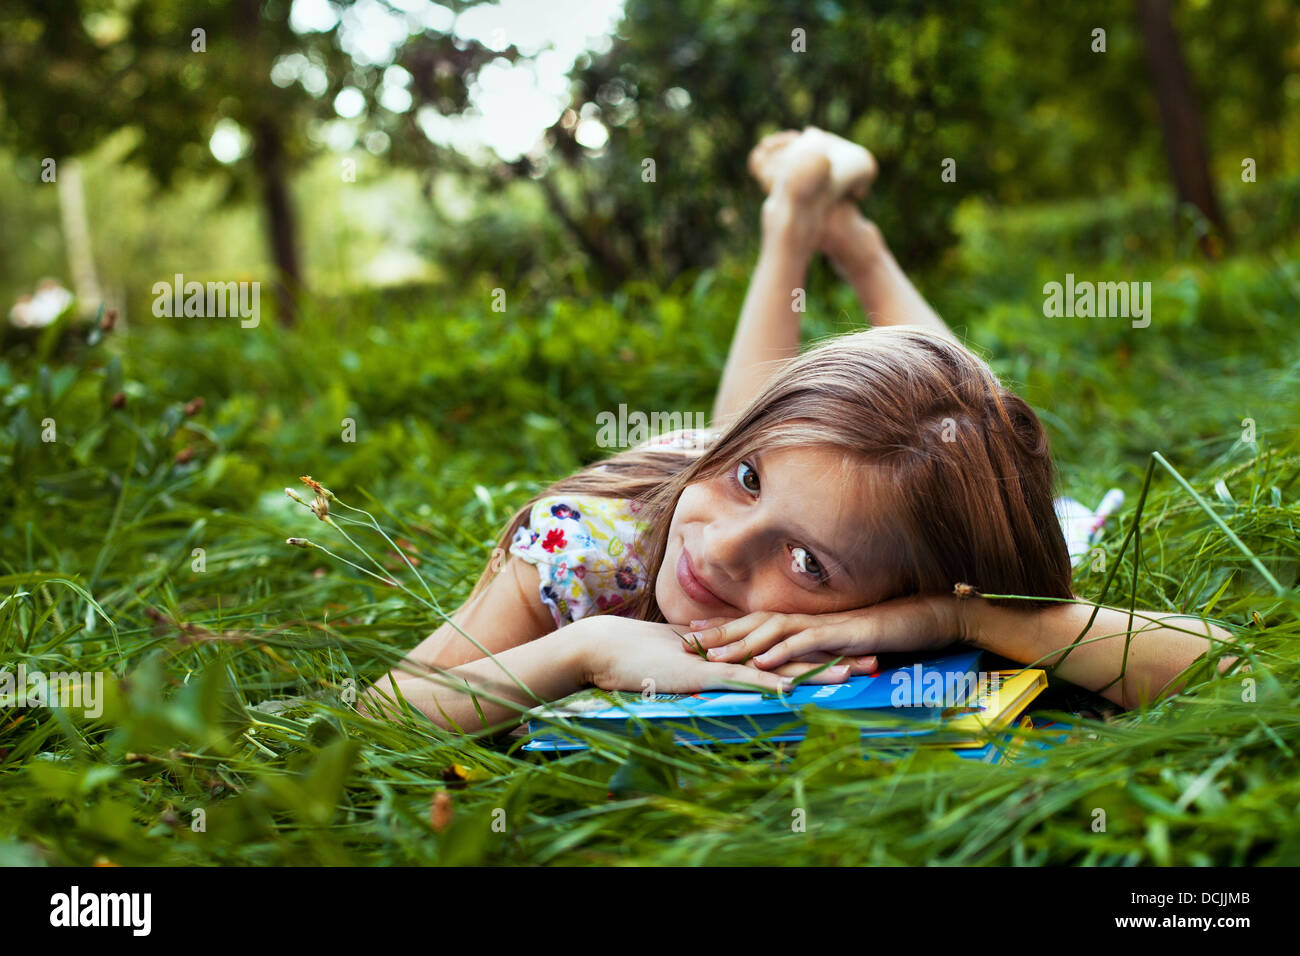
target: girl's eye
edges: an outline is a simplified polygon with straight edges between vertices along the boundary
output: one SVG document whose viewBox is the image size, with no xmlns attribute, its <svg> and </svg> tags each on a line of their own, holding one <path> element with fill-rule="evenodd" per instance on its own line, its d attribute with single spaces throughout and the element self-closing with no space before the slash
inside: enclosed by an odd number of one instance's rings
<svg viewBox="0 0 1300 956">
<path fill-rule="evenodd" d="M 803 548 L 796 546 L 791 549 L 792 559 L 792 569 L 796 572 L 810 575 L 819 581 L 825 582 L 827 576 L 825 570 L 813 555 Z"/>
<path fill-rule="evenodd" d="M 822 585 L 828 582 L 829 574 L 817 559 L 803 547 L 796 546 L 791 549 L 792 561 L 792 569 L 795 573 L 807 575 Z M 760 489 L 760 484 L 757 472 L 749 462 L 743 460 L 737 465 L 733 478 L 751 496 L 757 497 Z"/>
<path fill-rule="evenodd" d="M 736 479 L 743 489 L 752 494 L 757 494 L 759 490 L 759 482 L 757 473 L 749 463 L 743 461 L 738 464 L 735 473 Z"/>
</svg>

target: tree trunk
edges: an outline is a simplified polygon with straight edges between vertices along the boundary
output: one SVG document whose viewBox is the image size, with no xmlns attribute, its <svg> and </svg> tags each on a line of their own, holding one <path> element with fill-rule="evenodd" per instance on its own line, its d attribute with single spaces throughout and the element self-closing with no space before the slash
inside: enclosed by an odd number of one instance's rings
<svg viewBox="0 0 1300 956">
<path fill-rule="evenodd" d="M 607 245 L 588 233 L 569 211 L 555 186 L 546 175 L 534 180 L 542 190 L 552 210 L 576 240 L 588 256 L 602 271 L 597 284 L 605 288 L 617 286 L 628 279 L 629 271 L 626 265 Z"/>
<path fill-rule="evenodd" d="M 1171 18 L 1168 0 L 1137 0 L 1139 26 L 1143 35 L 1147 62 L 1161 120 L 1166 151 L 1179 201 L 1192 203 L 1217 230 L 1224 244 L 1229 238 L 1227 227 L 1216 198 L 1205 134 L 1190 75 L 1181 51 L 1180 40 Z M 1209 235 L 1201 237 L 1200 247 L 1208 257 L 1215 257 L 1216 247 Z"/>
<path fill-rule="evenodd" d="M 277 271 L 276 293 L 281 325 L 292 326 L 298 315 L 298 297 L 302 291 L 302 279 L 298 253 L 296 219 L 289 190 L 281 134 L 273 119 L 261 118 L 254 126 L 254 158 L 262 184 L 263 205 L 271 251 Z"/>
<path fill-rule="evenodd" d="M 93 249 L 85 204 L 80 164 L 74 157 L 61 160 L 57 181 L 62 227 L 72 283 L 79 310 L 83 315 L 98 308 L 102 298 L 94 263 Z"/>
</svg>

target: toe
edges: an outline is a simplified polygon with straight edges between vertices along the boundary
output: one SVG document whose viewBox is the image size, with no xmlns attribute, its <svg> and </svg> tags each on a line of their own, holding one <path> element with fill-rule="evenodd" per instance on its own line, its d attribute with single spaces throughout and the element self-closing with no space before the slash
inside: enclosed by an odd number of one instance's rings
<svg viewBox="0 0 1300 956">
<path fill-rule="evenodd" d="M 749 155 L 751 163 L 763 163 L 786 146 L 800 134 L 793 131 L 780 131 L 766 135 L 754 146 Z"/>
<path fill-rule="evenodd" d="M 777 156 L 801 135 L 798 131 L 784 130 L 769 134 L 761 139 L 753 148 L 748 157 L 748 167 L 751 173 L 766 189 L 770 189 L 776 177 L 777 172 L 776 168 Z"/>
<path fill-rule="evenodd" d="M 762 138 L 758 144 L 757 148 L 768 150 L 778 149 L 800 135 L 799 131 L 793 130 L 782 130 L 768 134 Z"/>
</svg>

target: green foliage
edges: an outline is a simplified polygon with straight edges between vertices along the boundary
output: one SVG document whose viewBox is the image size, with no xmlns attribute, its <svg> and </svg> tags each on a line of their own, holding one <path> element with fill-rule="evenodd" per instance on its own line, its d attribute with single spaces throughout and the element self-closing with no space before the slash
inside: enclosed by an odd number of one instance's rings
<svg viewBox="0 0 1300 956">
<path fill-rule="evenodd" d="M 17 0 L 0 11 L 0 210 L 0 302 L 30 291 L 35 279 L 67 268 L 56 228 L 55 185 L 41 181 L 41 159 L 88 155 L 87 194 L 95 256 L 108 293 L 133 319 L 147 311 L 152 283 L 179 271 L 197 279 L 271 277 L 252 186 L 298 174 L 294 195 L 307 288 L 329 294 L 389 280 L 384 254 L 414 261 L 401 270 L 461 279 L 479 271 L 500 284 L 537 289 L 559 280 L 582 295 L 594 286 L 611 292 L 634 278 L 663 285 L 741 252 L 762 196 L 745 170 L 745 156 L 761 133 L 814 123 L 871 146 L 881 160 L 881 185 L 864 204 L 908 267 L 941 260 L 958 246 L 1006 268 L 1050 254 L 1162 259 L 1187 255 L 1202 223 L 1171 208 L 1168 169 L 1142 45 L 1130 0 L 1094 0 L 1065 4 L 763 1 L 662 3 L 631 0 L 607 51 L 581 54 L 573 71 L 572 102 L 545 135 L 544 149 L 514 162 L 472 163 L 464 154 L 431 142 L 414 118 L 422 106 L 448 118 L 466 109 L 468 90 L 485 64 L 523 56 L 512 43 L 498 51 L 436 29 L 416 29 L 392 53 L 413 105 L 401 113 L 381 105 L 389 63 L 352 58 L 344 24 L 297 34 L 289 25 L 290 3 L 106 3 Z M 1300 81 L 1294 55 L 1300 24 L 1287 1 L 1194 0 L 1173 10 L 1209 140 L 1211 173 L 1228 206 L 1229 226 L 1247 250 L 1258 251 L 1294 233 Z M 236 124 L 248 141 L 244 157 L 226 167 L 207 148 L 217 124 Z M 998 216 L 998 235 L 989 234 L 985 212 L 1052 200 L 1054 223 Z M 578 118 L 603 124 L 610 141 L 597 150 L 577 142 Z M 363 113 L 345 121 L 332 106 L 345 87 L 365 101 Z M 1258 183 L 1240 182 L 1245 157 L 1257 163 Z M 207 53 L 193 52 L 191 30 L 206 29 Z M 285 154 L 281 171 L 263 155 L 276 142 Z M 1093 29 L 1107 30 L 1106 52 L 1093 52 Z M 956 161 L 956 182 L 941 181 L 941 163 Z M 355 162 L 356 182 L 341 181 L 342 161 Z M 647 158 L 657 164 L 654 183 L 641 179 Z M 804 30 L 805 52 L 792 50 L 794 30 Z M 418 198 L 416 180 L 435 201 Z"/>
<path fill-rule="evenodd" d="M 1057 269 L 1060 264 L 1122 261 L 1135 264 L 1196 260 L 1196 242 L 1209 227 L 1193 207 L 1176 208 L 1171 189 L 1148 190 L 1138 193 L 1015 208 L 999 208 L 979 200 L 965 201 L 954 216 L 954 227 L 961 240 L 953 255 L 964 271 L 1001 277 L 1000 289 L 1012 289 L 1033 277 L 1034 270 L 1048 264 Z M 1225 189 L 1224 206 L 1239 246 L 1263 252 L 1296 237 L 1296 225 L 1300 218 L 1300 177 L 1288 177 L 1264 183 L 1240 184 Z"/>
<path fill-rule="evenodd" d="M 321 137 L 311 135 L 311 121 L 336 118 L 331 103 L 345 86 L 368 94 L 375 115 L 380 75 L 388 65 L 345 53 L 341 15 L 325 28 L 295 31 L 290 24 L 291 3 L 209 0 L 200 6 L 175 0 L 116 3 L 93 0 L 11 0 L 0 13 L 0 102 L 5 119 L 4 142 L 26 157 L 64 157 L 86 151 L 112 132 L 132 126 L 144 134 L 133 142 L 132 153 L 160 182 L 169 183 L 180 170 L 221 170 L 206 144 L 220 120 L 233 121 L 264 150 L 264 128 L 275 127 L 276 157 L 263 153 L 253 157 L 262 172 L 269 166 L 301 160 L 321 150 Z M 409 58 L 425 57 L 428 73 L 441 62 L 455 61 L 456 69 L 439 79 L 436 103 L 448 115 L 466 107 L 466 86 L 481 65 L 498 55 L 473 43 L 461 43 L 453 57 L 450 38 L 427 27 L 409 41 Z M 370 123 L 370 130 L 396 129 L 400 119 L 391 113 Z M 454 0 L 458 8 L 472 6 L 476 0 Z M 245 186 L 248 177 L 236 177 L 232 185 Z M 335 7 L 351 7 L 351 0 L 341 0 Z"/>
<path fill-rule="evenodd" d="M 1243 675 L 1195 674 L 1190 692 L 1151 709 L 1105 720 L 1071 717 L 1076 737 L 1035 764 L 972 765 L 943 754 L 887 755 L 868 750 L 839 724 L 819 721 L 806 744 L 676 748 L 655 732 L 599 741 L 593 752 L 549 759 L 441 730 L 419 717 L 383 724 L 358 717 L 348 698 L 414 645 L 436 624 L 425 608 L 353 568 L 282 543 L 304 533 L 345 554 L 344 544 L 278 490 L 308 473 L 375 513 L 418 564 L 443 608 L 455 608 L 487 561 L 496 530 L 535 487 L 597 456 L 595 412 L 632 407 L 706 411 L 746 283 L 748 263 L 738 260 L 663 289 L 632 282 L 610 297 L 542 297 L 521 281 L 506 288 L 506 312 L 493 312 L 492 283 L 468 281 L 322 301 L 296 331 L 216 319 L 176 319 L 65 352 L 17 348 L 0 367 L 0 660 L 6 666 L 105 673 L 104 711 L 0 708 L 0 862 L 170 864 L 614 864 L 1239 864 L 1300 862 L 1297 690 L 1300 447 L 1295 336 L 1300 278 L 1293 246 L 1210 265 L 1080 260 L 1079 275 L 1153 281 L 1153 325 L 1134 331 L 1125 320 L 1044 320 L 1040 284 L 1059 276 L 1061 259 L 1004 260 L 987 244 L 919 280 L 957 327 L 1031 400 L 1048 425 L 1067 492 L 1092 503 L 1115 484 L 1130 496 L 1102 542 L 1106 571 L 1081 566 L 1075 588 L 1088 598 L 1210 616 L 1248 641 L 1254 700 L 1243 700 Z M 806 327 L 812 337 L 854 325 L 847 290 L 820 295 L 825 274 L 814 278 Z M 1155 449 L 1191 482 L 1204 507 L 1157 466 L 1139 519 L 1135 506 Z M 1279 597 L 1206 512 L 1210 507 L 1288 593 Z M 986 221 L 989 236 L 1053 218 L 1047 210 Z M 1137 519 L 1141 549 L 1119 547 Z M 356 444 L 342 441 L 342 419 L 356 420 Z M 1242 441 L 1245 417 L 1256 419 L 1256 445 Z M 375 551 L 400 576 L 398 555 Z M 51 417 L 57 439 L 40 440 Z"/>
<path fill-rule="evenodd" d="M 1170 182 L 1157 108 L 1132 3 L 1124 0 L 1060 3 L 807 3 L 802 0 L 694 0 L 668 5 L 650 0 L 627 0 L 624 22 L 610 50 L 577 65 L 573 111 L 608 127 L 610 142 L 595 155 L 576 144 L 574 116 L 551 127 L 549 165 L 574 174 L 556 185 L 604 248 L 603 274 L 668 276 L 718 259 L 736 223 L 756 222 L 760 191 L 740 170 L 760 134 L 816 124 L 869 146 L 880 160 L 882 184 L 866 201 L 866 209 L 909 265 L 934 261 L 957 242 L 953 215 L 963 200 L 1015 205 L 1068 198 L 1103 208 L 1079 238 L 1071 215 L 1042 234 L 1082 245 L 1119 244 L 1104 252 L 1132 251 L 1133 232 L 1163 250 L 1185 234 L 1162 197 Z M 1284 0 L 1247 7 L 1225 0 L 1202 0 L 1176 7 L 1174 16 L 1205 122 L 1215 183 L 1240 183 L 1242 158 L 1253 157 L 1270 185 L 1294 172 L 1298 136 L 1294 48 L 1300 25 Z M 1291 232 L 1296 218 L 1266 202 L 1260 191 L 1252 195 L 1251 214 L 1265 217 L 1271 236 Z M 1141 229 L 1107 230 L 1101 220 L 1119 204 Z M 1126 191 L 1152 195 L 1151 205 L 1105 198 Z M 643 182 L 642 165 L 648 157 L 657 164 L 654 183 Z M 1105 52 L 1094 52 L 1093 30 L 1106 30 Z M 955 161 L 955 182 L 940 179 L 944 160 Z M 1256 232 L 1250 217 L 1232 224 Z"/>
</svg>

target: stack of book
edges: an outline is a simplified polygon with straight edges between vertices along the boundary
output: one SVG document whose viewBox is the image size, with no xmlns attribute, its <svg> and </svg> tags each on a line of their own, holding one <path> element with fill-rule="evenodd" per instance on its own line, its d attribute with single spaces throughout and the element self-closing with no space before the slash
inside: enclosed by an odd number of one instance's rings
<svg viewBox="0 0 1300 956">
<path fill-rule="evenodd" d="M 634 736 L 642 723 L 672 730 L 676 744 L 706 745 L 744 742 L 758 738 L 774 742 L 802 740 L 807 734 L 810 711 L 825 711 L 857 727 L 874 751 L 931 747 L 948 749 L 963 757 L 995 763 L 1003 759 L 1011 745 L 1013 728 L 1033 726 L 1023 711 L 1047 686 L 1045 671 L 1035 669 L 982 671 L 983 652 L 974 650 L 919 659 L 834 684 L 801 684 L 785 695 L 730 691 L 650 696 L 589 691 L 560 703 L 529 711 L 527 751 L 559 752 L 587 749 L 581 729 Z"/>
</svg>

